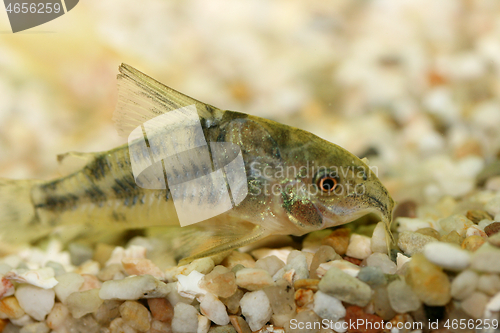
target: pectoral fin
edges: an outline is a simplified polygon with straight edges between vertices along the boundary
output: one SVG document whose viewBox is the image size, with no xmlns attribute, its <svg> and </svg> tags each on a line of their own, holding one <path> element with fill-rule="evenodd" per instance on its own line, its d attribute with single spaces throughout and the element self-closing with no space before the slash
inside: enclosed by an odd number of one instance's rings
<svg viewBox="0 0 500 333">
<path fill-rule="evenodd" d="M 199 224 L 187 227 L 162 229 L 160 237 L 166 240 L 175 254 L 177 260 L 181 259 L 179 264 L 185 264 L 190 262 L 195 259 L 216 255 L 233 250 L 268 236 L 267 231 L 255 224 L 226 216 L 220 216 Z"/>
<path fill-rule="evenodd" d="M 304 228 L 311 227 L 320 227 L 323 222 L 322 216 L 313 203 L 306 197 L 297 197 L 297 195 L 292 192 L 292 187 L 288 187 L 282 192 L 283 206 L 287 214 L 289 219 L 297 225 L 299 225 Z"/>
</svg>

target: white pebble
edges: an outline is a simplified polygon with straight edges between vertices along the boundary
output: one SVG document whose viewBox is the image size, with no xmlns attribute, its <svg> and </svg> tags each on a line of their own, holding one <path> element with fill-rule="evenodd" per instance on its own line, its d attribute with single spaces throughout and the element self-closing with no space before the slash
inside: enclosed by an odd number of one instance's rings
<svg viewBox="0 0 500 333">
<path fill-rule="evenodd" d="M 348 326 L 349 325 L 345 324 L 345 320 L 342 319 L 338 321 L 334 323 L 333 322 L 333 327 L 331 323 L 330 326 L 330 327 L 334 329 L 334 332 L 340 333 L 344 333 L 347 332 Z"/>
<path fill-rule="evenodd" d="M 403 265 L 411 260 L 411 258 L 406 256 L 403 254 L 398 252 L 397 255 L 396 261 L 397 265 L 397 270 L 400 270 L 403 266 Z"/>
<path fill-rule="evenodd" d="M 190 264 L 186 265 L 178 266 L 171 267 L 165 270 L 164 279 L 170 282 L 174 282 L 177 281 L 177 275 L 183 275 L 187 276 L 193 271 L 197 271 L 203 274 L 207 274 L 212 271 L 215 266 L 213 259 L 209 257 L 205 257 L 199 259 L 193 260 Z"/>
<path fill-rule="evenodd" d="M 249 290 L 253 291 L 262 289 L 273 284 L 273 279 L 266 270 L 257 268 L 244 268 L 236 271 L 236 284 L 240 287 Z"/>
<path fill-rule="evenodd" d="M 475 319 L 479 319 L 483 316 L 485 308 L 489 298 L 484 294 L 480 292 L 474 292 L 469 296 L 461 302 L 461 307 L 463 311 Z"/>
<path fill-rule="evenodd" d="M 397 231 L 401 233 L 401 232 L 406 231 L 410 231 L 414 232 L 420 229 L 424 228 L 433 227 L 433 223 L 430 221 L 417 218 L 402 217 L 398 217 L 395 222 L 397 227 Z"/>
<path fill-rule="evenodd" d="M 368 257 L 371 253 L 371 242 L 370 238 L 365 236 L 356 234 L 352 234 L 349 243 L 346 253 L 347 256 L 354 258 L 360 259 L 364 259 Z"/>
<path fill-rule="evenodd" d="M 172 321 L 172 331 L 175 333 L 196 333 L 198 329 L 198 312 L 195 307 L 184 303 L 177 303 L 174 308 L 174 315 Z"/>
<path fill-rule="evenodd" d="M 275 255 L 271 255 L 257 260 L 255 264 L 255 268 L 263 269 L 267 271 L 272 276 L 276 274 L 279 270 L 285 266 L 285 263 L 276 256 Z"/>
<path fill-rule="evenodd" d="M 29 270 L 19 269 L 14 269 L 5 275 L 5 278 L 18 282 L 22 283 L 26 283 L 45 289 L 50 289 L 57 285 L 58 281 L 54 277 L 54 270 L 50 267 L 45 267 L 37 269 Z"/>
<path fill-rule="evenodd" d="M 146 258 L 146 253 L 147 249 L 142 246 L 132 245 L 126 249 L 122 247 L 116 247 L 113 251 L 110 257 L 104 266 L 108 266 L 112 264 L 121 264 L 124 258 Z"/>
<path fill-rule="evenodd" d="M 218 325 L 225 325 L 229 324 L 229 317 L 227 313 L 225 305 L 216 297 L 210 293 L 206 293 L 202 298 L 200 305 L 200 309 L 201 313 L 207 317 L 213 322 Z"/>
<path fill-rule="evenodd" d="M 32 317 L 31 317 L 27 314 L 26 314 L 21 317 L 17 319 L 9 319 L 10 322 L 15 325 L 21 327 L 28 325 L 35 322 Z"/>
<path fill-rule="evenodd" d="M 121 280 L 112 280 L 104 282 L 101 287 L 99 294 L 99 297 L 103 300 L 111 299 L 130 300 L 136 300 L 140 298 L 153 298 L 164 297 L 170 293 L 175 287 L 174 283 L 168 285 L 150 275 L 142 275 L 138 276 L 128 277 Z"/>
<path fill-rule="evenodd" d="M 65 303 L 68 296 L 74 292 L 78 291 L 83 284 L 85 280 L 80 274 L 74 273 L 66 273 L 57 277 L 56 279 L 59 283 L 55 287 L 54 289 L 58 299 L 63 303 Z"/>
<path fill-rule="evenodd" d="M 34 323 L 33 323 L 23 326 L 19 332 L 20 333 L 49 333 L 50 329 L 46 324 L 45 322 L 36 322 Z"/>
<path fill-rule="evenodd" d="M 49 314 L 46 321 L 48 326 L 52 329 L 55 330 L 63 326 L 67 319 L 68 319 L 69 311 L 67 307 L 61 303 L 57 302 Z"/>
<path fill-rule="evenodd" d="M 343 271 L 353 277 L 357 277 L 358 274 L 360 270 L 360 267 L 346 260 L 340 259 L 342 260 L 336 260 L 325 263 L 320 264 L 320 265 L 317 270 L 317 274 L 319 278 L 323 277 L 330 268 L 335 267 Z"/>
<path fill-rule="evenodd" d="M 195 270 L 193 270 L 186 276 L 182 275 L 178 275 L 177 278 L 178 282 L 177 283 L 177 291 L 180 296 L 188 298 L 192 300 L 196 297 L 198 297 L 206 294 L 208 292 L 199 287 L 199 283 L 205 275 Z"/>
<path fill-rule="evenodd" d="M 23 284 L 18 287 L 15 293 L 15 297 L 16 297 L 22 309 L 29 315 L 38 321 L 42 321 L 49 314 L 53 307 L 55 302 L 55 294 L 54 290 L 50 289 L 44 289 L 27 284 Z"/>
<path fill-rule="evenodd" d="M 294 250 L 289 255 L 287 259 L 287 263 L 285 267 L 285 271 L 294 270 L 295 274 L 293 278 L 294 280 L 303 279 L 309 278 L 309 272 L 307 258 L 304 253 L 300 251 Z"/>
<path fill-rule="evenodd" d="M 275 256 L 279 259 L 285 264 L 290 253 L 293 249 L 292 247 L 286 247 L 284 248 L 275 249 L 263 248 L 254 250 L 251 252 L 252 256 L 258 260 L 262 259 L 269 256 Z"/>
<path fill-rule="evenodd" d="M 451 284 L 451 294 L 453 298 L 460 300 L 464 299 L 473 293 L 477 286 L 479 277 L 478 278 L 478 274 L 471 270 L 466 270 L 458 274 L 454 279 Z"/>
<path fill-rule="evenodd" d="M 209 330 L 211 325 L 211 321 L 206 317 L 202 315 L 198 315 L 198 324 L 197 333 L 207 333 Z"/>
<path fill-rule="evenodd" d="M 386 228 L 384 222 L 379 222 L 375 228 L 372 235 L 371 242 L 371 251 L 374 253 L 387 253 L 386 231 Z"/>
<path fill-rule="evenodd" d="M 272 315 L 272 311 L 269 300 L 267 297 L 265 292 L 261 290 L 250 292 L 245 294 L 240 301 L 240 305 L 242 313 L 250 327 L 251 331 L 256 331 L 263 327 L 270 319 Z"/>
<path fill-rule="evenodd" d="M 178 303 L 181 302 L 188 304 L 191 304 L 194 300 L 180 295 L 179 294 L 177 290 L 178 282 L 172 282 L 167 284 L 167 288 L 168 288 L 172 291 L 166 295 L 167 300 L 174 306 Z"/>
<path fill-rule="evenodd" d="M 66 302 L 68 308 L 74 318 L 80 318 L 87 314 L 95 312 L 103 302 L 103 300 L 99 298 L 99 289 L 92 289 L 87 291 L 79 292 L 75 292 L 67 297 Z"/>
<path fill-rule="evenodd" d="M 473 222 L 468 219 L 462 214 L 456 214 L 440 220 L 439 223 L 441 230 L 441 234 L 447 234 L 455 230 L 460 236 L 465 236 L 467 229 L 473 225 Z"/>
<path fill-rule="evenodd" d="M 493 297 L 492 297 L 486 305 L 485 308 L 485 318 L 494 318 L 493 315 L 494 317 L 493 313 L 498 312 L 500 311 L 500 292 Z"/>
<path fill-rule="evenodd" d="M 75 273 L 83 274 L 96 275 L 99 273 L 100 269 L 100 265 L 98 262 L 91 260 L 87 260 L 75 269 Z"/>
<path fill-rule="evenodd" d="M 450 243 L 440 242 L 434 242 L 425 244 L 423 252 L 427 259 L 431 262 L 437 265 L 446 269 L 453 270 L 462 270 L 466 268 L 470 265 L 471 260 L 471 256 L 469 252 L 458 247 Z"/>
<path fill-rule="evenodd" d="M 482 274 L 479 278 L 478 282 L 478 286 L 477 289 L 491 296 L 495 295 L 499 290 L 500 292 L 500 277 L 496 274 Z"/>
<path fill-rule="evenodd" d="M 469 227 L 466 232 L 466 237 L 469 237 L 475 235 L 485 238 L 487 238 L 488 237 L 486 233 L 482 230 L 481 230 L 479 226 L 475 225 L 470 227 Z"/>
<path fill-rule="evenodd" d="M 386 274 L 395 274 L 397 270 L 397 266 L 394 262 L 390 260 L 387 254 L 379 253 L 373 253 L 373 254 L 369 256 L 366 260 L 367 260 L 367 265 L 369 266 L 373 266 L 378 267 Z"/>
<path fill-rule="evenodd" d="M 500 214 L 500 195 L 497 195 L 489 201 L 488 202 L 485 206 L 485 209 L 490 215 L 495 216 L 495 220 L 497 214 Z"/>
<path fill-rule="evenodd" d="M 346 310 L 341 301 L 334 297 L 324 293 L 318 290 L 314 296 L 314 312 L 321 318 L 336 321 L 346 316 Z"/>
</svg>

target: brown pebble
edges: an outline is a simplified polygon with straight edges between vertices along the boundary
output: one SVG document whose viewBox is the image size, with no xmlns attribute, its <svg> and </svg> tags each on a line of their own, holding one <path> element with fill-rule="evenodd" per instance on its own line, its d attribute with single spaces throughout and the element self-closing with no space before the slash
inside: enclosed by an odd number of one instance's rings
<svg viewBox="0 0 500 333">
<path fill-rule="evenodd" d="M 158 320 L 162 322 L 166 322 L 170 323 L 172 320 L 174 314 L 174 310 L 172 305 L 167 299 L 163 298 L 152 298 L 147 300 L 148 306 L 154 319 Z"/>
<path fill-rule="evenodd" d="M 460 236 L 457 231 L 454 230 L 449 233 L 445 235 L 441 236 L 440 241 L 459 245 L 463 243 L 464 239 L 464 237 Z"/>
<path fill-rule="evenodd" d="M 97 311 L 93 314 L 98 323 L 103 326 L 108 326 L 112 320 L 120 316 L 119 307 L 122 303 L 122 301 L 114 300 L 105 300 L 100 306 Z"/>
<path fill-rule="evenodd" d="M 330 246 L 334 249 L 337 254 L 341 255 L 345 255 L 347 248 L 349 244 L 350 236 L 350 230 L 346 228 L 340 228 L 333 231 L 330 235 L 326 237 L 322 240 L 322 244 Z"/>
<path fill-rule="evenodd" d="M 458 159 L 472 155 L 483 157 L 483 152 L 481 144 L 478 141 L 474 139 L 470 139 L 466 141 L 455 150 L 455 157 Z"/>
<path fill-rule="evenodd" d="M 417 206 L 416 202 L 415 202 L 411 200 L 407 200 L 398 204 L 395 209 L 393 215 L 393 220 L 394 220 L 398 217 L 403 217 L 416 218 L 416 214 Z"/>
<path fill-rule="evenodd" d="M 314 255 L 310 266 L 310 278 L 315 279 L 319 278 L 318 277 L 317 272 L 318 267 L 323 263 L 341 258 L 335 251 L 331 246 L 323 245 L 318 248 L 318 249 Z"/>
<path fill-rule="evenodd" d="M 222 298 L 221 296 L 220 300 L 227 308 L 229 313 L 234 314 L 235 314 L 239 311 L 240 305 L 239 303 L 244 294 L 244 292 L 240 289 L 238 289 L 232 296 L 227 298 Z"/>
<path fill-rule="evenodd" d="M 500 222 L 493 222 L 484 228 L 485 233 L 489 236 L 491 236 L 499 232 L 500 232 Z"/>
<path fill-rule="evenodd" d="M 241 317 L 232 315 L 233 316 L 229 316 L 231 324 L 232 324 L 235 329 L 237 333 L 250 333 L 252 332 L 247 322 Z"/>
<path fill-rule="evenodd" d="M 294 282 L 294 289 L 310 289 L 314 291 L 317 291 L 318 289 L 319 279 L 299 279 Z"/>
<path fill-rule="evenodd" d="M 378 333 L 382 331 L 383 322 L 382 318 L 374 314 L 369 314 L 364 312 L 362 308 L 358 306 L 349 306 L 346 310 L 345 322 L 347 323 L 349 333 Z M 362 324 L 358 325 L 358 320 Z M 377 326 L 380 329 L 376 329 Z"/>
<path fill-rule="evenodd" d="M 24 310 L 21 308 L 17 300 L 14 296 L 10 296 L 10 297 L 3 298 L 0 302 L 0 313 L 2 313 L 6 316 L 11 319 L 17 319 L 21 317 L 25 314 Z"/>
<path fill-rule="evenodd" d="M 119 308 L 120 313 L 122 318 L 126 324 L 135 329 L 141 332 L 144 332 L 150 329 L 150 314 L 146 307 L 144 307 L 141 303 L 134 301 L 125 301 Z"/>
<path fill-rule="evenodd" d="M 433 228 L 427 227 L 426 228 L 422 228 L 417 230 L 416 232 L 421 234 L 429 236 L 439 240 L 440 239 L 440 235 L 438 231 Z"/>
<path fill-rule="evenodd" d="M 466 214 L 466 217 L 470 220 L 476 224 L 478 224 L 481 220 L 485 219 L 492 220 L 492 216 L 488 213 L 486 211 L 480 210 L 468 210 Z"/>
<path fill-rule="evenodd" d="M 3 332 L 4 329 L 9 322 L 9 320 L 5 319 L 0 319 L 0 332 Z"/>
<path fill-rule="evenodd" d="M 473 252 L 475 251 L 485 243 L 485 239 L 482 237 L 477 235 L 473 235 L 468 237 L 462 242 L 461 246 L 462 248 Z"/>
<path fill-rule="evenodd" d="M 392 308 L 390 304 L 389 296 L 388 295 L 387 288 L 384 284 L 383 286 L 375 287 L 374 292 L 372 299 L 373 303 L 373 309 L 375 314 L 379 316 L 384 320 L 387 321 L 393 318 L 397 314 Z"/>
<path fill-rule="evenodd" d="M 363 260 L 355 258 L 349 257 L 350 256 L 345 256 L 343 259 L 352 263 L 358 266 L 363 262 Z"/>
<path fill-rule="evenodd" d="M 310 310 L 312 309 L 312 305 L 314 301 L 314 293 L 312 290 L 308 289 L 298 289 L 300 290 L 296 290 L 294 297 L 295 298 L 295 302 L 297 306 L 297 312 L 303 311 L 306 310 Z"/>
<path fill-rule="evenodd" d="M 447 274 L 443 272 L 442 268 L 428 261 L 422 253 L 418 253 L 412 256 L 412 260 L 408 264 L 408 269 L 406 272 L 406 281 L 413 291 L 420 299 L 424 304 L 431 306 L 442 306 L 447 304 L 451 298 L 451 286 Z"/>
<path fill-rule="evenodd" d="M 105 267 L 106 262 L 108 261 L 115 247 L 111 245 L 103 243 L 99 243 L 95 246 L 95 250 L 92 259 L 100 264 L 101 267 Z"/>
<path fill-rule="evenodd" d="M 223 266 L 216 266 L 210 273 L 204 276 L 200 282 L 200 287 L 208 291 L 218 297 L 222 297 L 227 298 L 234 294 L 238 287 L 236 284 L 235 273 L 234 273 Z"/>
<path fill-rule="evenodd" d="M 160 279 L 163 277 L 163 273 L 161 269 L 154 264 L 151 260 L 143 258 L 124 258 L 122 261 L 123 268 L 125 272 L 129 275 L 141 275 L 148 274 Z"/>
</svg>

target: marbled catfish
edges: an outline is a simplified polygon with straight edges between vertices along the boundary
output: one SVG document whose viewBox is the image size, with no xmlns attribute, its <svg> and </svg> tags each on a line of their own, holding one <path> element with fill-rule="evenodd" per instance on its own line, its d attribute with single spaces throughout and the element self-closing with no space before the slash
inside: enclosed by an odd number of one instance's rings
<svg viewBox="0 0 500 333">
<path fill-rule="evenodd" d="M 220 253 L 245 245 L 270 235 L 298 235 L 347 223 L 369 213 L 375 213 L 385 222 L 389 233 L 394 202 L 373 171 L 359 158 L 342 148 L 303 130 L 239 112 L 224 111 L 179 93 L 123 63 L 118 76 L 119 96 L 115 117 L 119 132 L 128 137 L 129 143 L 109 151 L 94 153 L 68 153 L 88 159 L 81 169 L 64 177 L 49 181 L 27 180 L 0 180 L 0 224 L 3 241 L 10 243 L 32 241 L 52 233 L 86 235 L 88 239 L 98 239 L 97 235 L 127 229 L 157 226 L 174 226 L 165 230 L 179 243 L 179 256 L 188 260 Z"/>
</svg>

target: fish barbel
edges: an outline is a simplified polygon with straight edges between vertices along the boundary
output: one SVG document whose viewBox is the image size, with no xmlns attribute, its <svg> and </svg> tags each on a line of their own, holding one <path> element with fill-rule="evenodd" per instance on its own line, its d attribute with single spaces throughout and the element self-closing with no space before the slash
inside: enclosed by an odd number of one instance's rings
<svg viewBox="0 0 500 333">
<path fill-rule="evenodd" d="M 122 64 L 118 78 L 119 96 L 114 118 L 120 134 L 128 137 L 128 144 L 105 152 L 72 154 L 89 159 L 82 168 L 64 177 L 50 181 L 28 180 L 0 180 L 0 225 L 4 241 L 10 243 L 32 241 L 56 231 L 73 230 L 73 234 L 86 234 L 90 239 L 108 231 L 157 226 L 172 226 L 178 228 L 168 229 L 178 239 L 180 256 L 186 261 L 231 250 L 271 235 L 298 235 L 347 223 L 369 213 L 377 214 L 389 230 L 394 202 L 386 189 L 371 169 L 360 159 L 346 150 L 303 130 L 239 112 L 224 111 L 184 95 L 162 84 L 130 66 Z"/>
</svg>

